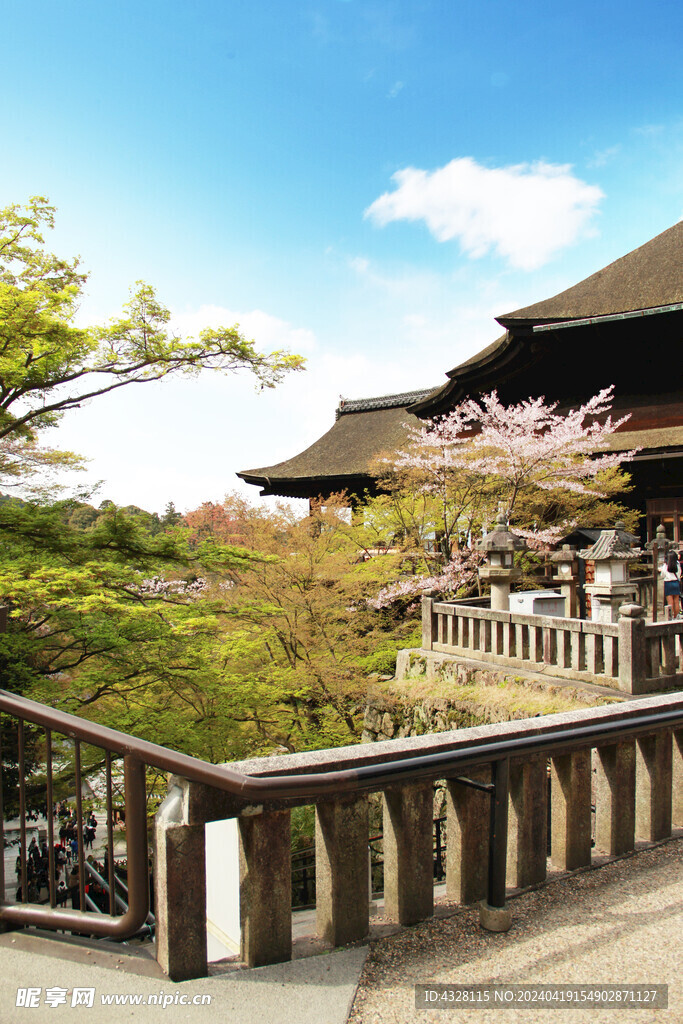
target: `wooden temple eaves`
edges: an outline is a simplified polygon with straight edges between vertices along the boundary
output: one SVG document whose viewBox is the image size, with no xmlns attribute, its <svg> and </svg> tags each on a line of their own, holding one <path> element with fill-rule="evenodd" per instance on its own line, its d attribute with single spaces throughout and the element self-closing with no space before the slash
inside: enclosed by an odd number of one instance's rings
<svg viewBox="0 0 683 1024">
<path fill-rule="evenodd" d="M 648 533 L 673 502 L 675 518 L 683 507 L 683 393 L 678 363 L 683 335 L 683 225 L 682 221 L 639 248 L 550 299 L 497 317 L 505 333 L 474 356 L 447 372 L 447 381 L 440 387 L 420 392 L 340 402 L 334 427 L 302 453 L 280 464 L 239 473 L 242 480 L 262 486 L 262 493 L 312 498 L 345 490 L 351 495 L 377 492 L 372 466 L 381 454 L 402 447 L 410 428 L 425 419 L 446 414 L 466 397 L 476 398 L 495 389 L 506 406 L 539 396 L 565 410 L 578 407 L 603 388 L 614 386 L 613 418 L 629 414 L 629 420 L 611 440 L 612 450 L 642 449 L 629 466 L 635 488 L 627 501 L 647 515 Z M 676 519 L 671 538 L 683 542 L 683 513 Z"/>
<path fill-rule="evenodd" d="M 680 371 L 666 372 L 666 361 L 678 350 L 683 332 L 683 222 L 678 223 L 653 239 L 570 288 L 546 300 L 496 317 L 506 332 L 479 353 L 447 372 L 448 381 L 436 392 L 415 404 L 411 410 L 422 418 L 443 414 L 467 396 L 475 397 L 497 388 L 502 401 L 511 402 L 541 395 L 564 404 L 579 402 L 612 383 L 618 396 L 652 395 L 671 390 L 671 383 L 679 380 Z"/>
<path fill-rule="evenodd" d="M 376 492 L 374 465 L 383 454 L 395 451 L 407 442 L 411 427 L 419 426 L 420 422 L 407 408 L 436 389 L 425 389 L 401 394 L 351 400 L 341 399 L 332 428 L 307 449 L 290 459 L 273 465 L 239 472 L 238 476 L 246 482 L 262 487 L 261 495 L 315 498 L 345 491 L 352 496 Z"/>
</svg>

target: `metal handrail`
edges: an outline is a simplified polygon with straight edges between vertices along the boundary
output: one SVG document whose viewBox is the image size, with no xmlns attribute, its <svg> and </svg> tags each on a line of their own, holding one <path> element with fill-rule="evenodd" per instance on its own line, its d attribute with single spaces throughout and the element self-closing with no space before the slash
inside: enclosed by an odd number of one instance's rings
<svg viewBox="0 0 683 1024">
<path fill-rule="evenodd" d="M 108 883 L 93 866 L 87 861 L 85 861 L 85 870 L 90 875 L 100 884 L 111 901 L 111 895 Z M 114 898 L 117 907 L 125 911 L 129 910 L 129 905 L 115 891 Z M 148 917 L 152 916 L 151 913 Z"/>
<path fill-rule="evenodd" d="M 637 709 L 615 718 L 580 726 L 561 723 L 542 733 L 499 740 L 494 737 L 468 746 L 382 760 L 377 763 L 331 771 L 314 771 L 305 774 L 252 776 L 188 756 L 0 690 L 0 711 L 18 718 L 21 737 L 25 720 L 45 727 L 48 737 L 52 730 L 75 740 L 77 758 L 81 741 L 106 750 L 108 767 L 111 752 L 124 757 L 126 820 L 128 855 L 129 908 L 121 918 L 55 908 L 26 905 L 0 906 L 0 919 L 18 924 L 77 931 L 123 939 L 136 933 L 148 918 L 149 906 L 145 765 L 152 765 L 200 784 L 230 793 L 247 803 L 287 799 L 306 800 L 373 791 L 405 781 L 457 775 L 463 768 L 491 764 L 491 782 L 485 786 L 460 777 L 454 781 L 486 790 L 491 798 L 488 875 L 488 903 L 496 908 L 505 904 L 505 869 L 509 759 L 571 750 L 653 733 L 656 729 L 683 727 L 683 700 L 678 707 L 661 710 Z M 23 894 L 26 899 L 26 867 L 25 838 L 22 834 L 22 866 Z M 81 905 L 85 904 L 84 873 L 81 857 L 80 874 Z M 78 800 L 78 836 L 82 838 L 82 811 Z M 24 826 L 23 781 L 19 789 Z M 23 737 L 18 750 L 23 761 Z M 113 864 L 110 833 L 110 871 Z M 80 773 L 77 769 L 78 790 L 80 794 Z M 0 790 L 0 823 L 3 816 Z"/>
<path fill-rule="evenodd" d="M 89 861 L 85 861 L 85 866 L 86 872 L 91 876 L 100 884 L 111 900 L 111 894 L 108 882 L 102 876 Z M 156 923 L 155 915 L 150 911 L 147 916 L 144 925 L 138 930 L 137 935 L 143 935 L 149 937 L 153 937 Z M 129 910 L 129 906 L 122 897 L 115 893 L 115 900 L 116 906 L 120 908 L 125 912 Z M 86 903 L 97 913 L 104 913 L 90 897 L 86 892 Z M 115 884 L 120 886 L 128 897 L 128 889 L 118 875 L 115 875 Z"/>
<path fill-rule="evenodd" d="M 149 888 L 147 874 L 148 865 L 145 766 L 127 754 L 124 758 L 124 775 L 128 852 L 129 907 L 124 915 L 112 917 L 84 911 L 52 906 L 48 908 L 31 904 L 0 905 L 0 920 L 19 925 L 88 933 L 99 937 L 126 938 L 136 933 L 145 922 L 149 913 Z M 86 904 L 83 858 L 81 850 L 79 869 L 80 905 Z M 26 894 L 25 844 L 22 848 L 22 870 L 23 894 Z M 51 850 L 49 873 L 53 874 Z M 50 817 L 53 810 L 48 807 Z"/>
<path fill-rule="evenodd" d="M 304 797 L 321 797 L 334 793 L 368 791 L 399 782 L 403 778 L 438 778 L 442 772 L 541 752 L 590 746 L 628 736 L 645 735 L 659 729 L 683 726 L 683 705 L 663 711 L 636 710 L 628 716 L 579 726 L 563 724 L 543 733 L 501 740 L 491 739 L 467 747 L 393 759 L 334 771 L 312 771 L 304 774 L 251 776 L 227 767 L 212 764 L 46 706 L 0 689 L 0 710 L 68 736 L 175 774 L 194 782 L 228 792 L 248 802 Z"/>
</svg>

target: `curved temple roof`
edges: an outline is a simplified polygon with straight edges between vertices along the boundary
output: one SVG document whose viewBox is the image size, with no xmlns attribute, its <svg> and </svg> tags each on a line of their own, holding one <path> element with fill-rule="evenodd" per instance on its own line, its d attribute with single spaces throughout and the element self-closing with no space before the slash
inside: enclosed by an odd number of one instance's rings
<svg viewBox="0 0 683 1024">
<path fill-rule="evenodd" d="M 322 493 L 356 487 L 359 478 L 366 478 L 369 484 L 372 477 L 372 464 L 384 452 L 394 451 L 407 441 L 410 427 L 420 426 L 420 420 L 407 410 L 408 405 L 432 393 L 433 388 L 425 390 L 368 399 L 341 400 L 336 421 L 330 430 L 304 451 L 290 459 L 270 466 L 241 471 L 237 475 L 248 483 L 260 485 L 263 489 L 262 494 L 277 494 L 289 496 L 308 495 L 314 480 Z"/>
<path fill-rule="evenodd" d="M 671 396 L 660 395 L 661 365 L 655 360 L 640 361 L 629 356 L 644 339 L 655 340 L 662 353 L 680 343 L 683 314 L 683 220 L 635 250 L 554 297 L 496 318 L 506 333 L 446 374 L 449 379 L 440 387 L 395 395 L 340 401 L 335 426 L 303 452 L 284 462 L 238 473 L 244 481 L 262 486 L 262 493 L 309 497 L 317 488 L 328 493 L 345 489 L 359 493 L 373 483 L 372 463 L 384 452 L 397 449 L 405 442 L 409 427 L 419 425 L 421 419 L 442 414 L 468 394 L 475 395 L 505 384 L 510 392 L 529 386 L 534 393 L 545 393 L 549 383 L 555 384 L 555 398 L 576 401 L 576 395 L 561 390 L 582 381 L 595 389 L 613 383 L 631 401 L 639 395 L 659 395 L 667 416 L 637 416 L 611 439 L 610 447 L 616 451 L 640 447 L 639 461 L 655 458 L 664 453 L 679 456 L 683 449 L 683 425 L 680 418 L 680 391 L 675 387 Z M 590 367 L 591 373 L 559 374 L 555 371 L 570 347 L 577 366 Z"/>
<path fill-rule="evenodd" d="M 632 317 L 640 320 L 641 314 L 654 314 L 647 330 L 657 332 L 663 344 L 680 337 L 679 319 L 683 308 L 683 220 L 630 253 L 554 297 L 496 318 L 507 332 L 474 356 L 447 372 L 448 381 L 430 396 L 415 403 L 411 411 L 421 416 L 433 416 L 443 413 L 466 394 L 492 389 L 512 371 L 517 372 L 527 364 L 537 362 L 543 349 L 553 347 L 552 332 L 567 327 L 576 330 L 599 322 L 603 331 L 609 328 L 609 321 Z M 633 324 L 619 329 L 623 338 L 630 337 L 635 330 L 643 330 Z"/>
<path fill-rule="evenodd" d="M 641 246 L 570 288 L 548 299 L 500 316 L 496 318 L 501 325 L 508 327 L 609 315 L 668 306 L 683 303 L 683 220 Z"/>
</svg>

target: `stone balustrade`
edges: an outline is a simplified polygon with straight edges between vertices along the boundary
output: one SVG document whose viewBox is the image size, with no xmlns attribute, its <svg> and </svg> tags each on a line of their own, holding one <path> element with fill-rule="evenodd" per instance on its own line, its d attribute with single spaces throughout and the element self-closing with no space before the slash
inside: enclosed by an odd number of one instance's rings
<svg viewBox="0 0 683 1024">
<path fill-rule="evenodd" d="M 384 822 L 385 918 L 408 925 L 430 917 L 434 908 L 432 829 L 434 783 L 444 784 L 447 792 L 446 887 L 448 898 L 463 903 L 485 901 L 498 891 L 493 916 L 482 916 L 483 926 L 498 930 L 506 926 L 505 890 L 541 883 L 546 877 L 548 824 L 551 837 L 551 865 L 563 871 L 589 866 L 594 850 L 613 856 L 633 851 L 636 840 L 658 841 L 671 835 L 672 821 L 683 826 L 683 695 L 660 695 L 601 707 L 436 734 L 242 762 L 229 766 L 250 777 L 295 776 L 342 771 L 346 773 L 333 795 L 275 798 L 256 805 L 218 789 L 171 776 L 168 795 L 156 817 L 157 951 L 160 963 L 174 981 L 207 974 L 205 823 L 233 818 L 239 830 L 241 959 L 251 966 L 284 961 L 292 956 L 290 813 L 292 806 L 315 804 L 317 934 L 332 946 L 363 940 L 368 936 L 370 897 L 368 871 L 369 803 L 373 792 L 381 800 Z M 468 620 L 496 636 L 509 621 L 483 616 Z M 359 773 L 371 770 L 374 778 L 358 790 Z M 401 761 L 401 775 L 390 768 Z"/>
<path fill-rule="evenodd" d="M 520 614 L 483 608 L 457 602 L 441 602 L 427 596 L 422 598 L 422 648 L 501 666 L 526 669 L 564 678 L 606 685 L 634 694 L 647 693 L 683 685 L 683 674 L 680 657 L 683 620 L 646 624 L 644 609 L 638 605 L 623 605 L 619 623 L 606 623 L 587 620 Z"/>
<path fill-rule="evenodd" d="M 637 589 L 636 603 L 651 611 L 653 605 L 656 583 L 651 573 L 645 576 L 630 577 L 631 583 L 635 585 Z"/>
</svg>

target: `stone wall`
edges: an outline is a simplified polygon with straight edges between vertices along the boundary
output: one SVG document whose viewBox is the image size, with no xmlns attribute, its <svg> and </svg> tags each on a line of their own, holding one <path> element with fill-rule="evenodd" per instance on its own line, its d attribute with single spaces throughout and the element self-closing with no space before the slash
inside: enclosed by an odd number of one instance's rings
<svg viewBox="0 0 683 1024">
<path fill-rule="evenodd" d="M 514 674 L 509 670 L 493 670 L 447 656 L 415 649 L 400 651 L 397 663 L 397 677 L 369 694 L 364 716 L 362 742 L 372 742 L 521 719 L 609 703 L 620 698 L 607 697 L 584 688 L 548 682 Z"/>
</svg>

